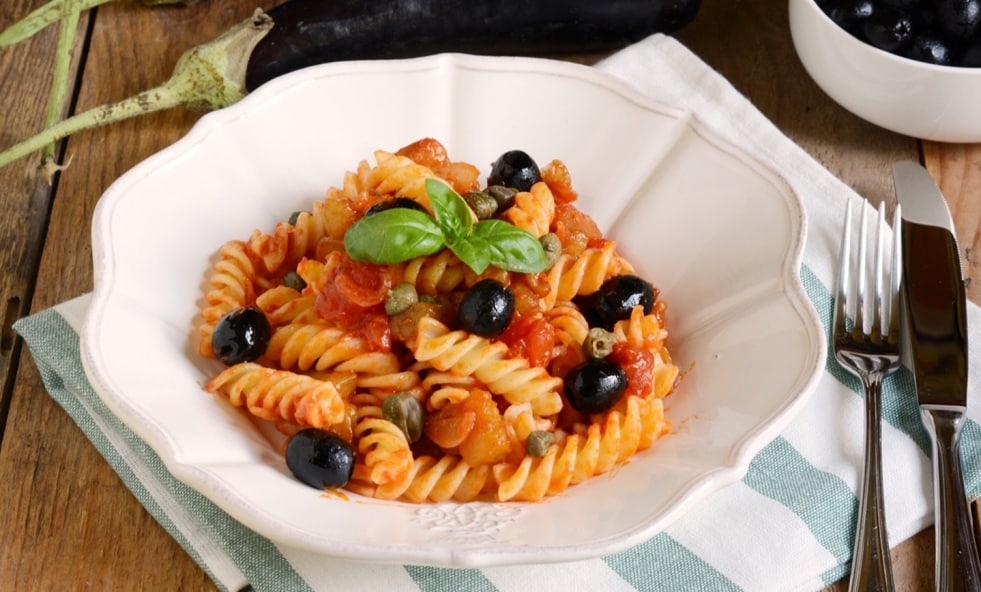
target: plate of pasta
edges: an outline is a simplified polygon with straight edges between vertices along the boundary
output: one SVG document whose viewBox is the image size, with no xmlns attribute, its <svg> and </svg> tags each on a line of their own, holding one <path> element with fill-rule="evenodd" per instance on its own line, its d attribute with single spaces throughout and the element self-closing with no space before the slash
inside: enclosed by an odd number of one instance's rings
<svg viewBox="0 0 981 592">
<path fill-rule="evenodd" d="M 742 478 L 752 457 L 787 425 L 812 392 L 825 361 L 824 332 L 798 277 L 807 224 L 802 207 L 786 182 L 751 156 L 724 142 L 690 113 L 653 102 L 589 67 L 549 60 L 447 54 L 410 60 L 336 63 L 303 70 L 272 81 L 232 107 L 205 116 L 185 137 L 117 179 L 100 200 L 93 223 L 95 290 L 82 336 L 82 360 L 92 385 L 113 412 L 152 447 L 173 474 L 250 528 L 280 544 L 351 559 L 447 566 L 482 566 L 587 559 L 622 550 L 656 535 L 714 491 Z"/>
</svg>

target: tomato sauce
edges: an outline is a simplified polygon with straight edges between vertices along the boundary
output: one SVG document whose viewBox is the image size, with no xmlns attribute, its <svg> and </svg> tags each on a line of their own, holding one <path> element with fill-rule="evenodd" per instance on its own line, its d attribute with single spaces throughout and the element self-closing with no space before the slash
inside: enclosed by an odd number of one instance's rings
<svg viewBox="0 0 981 592">
<path fill-rule="evenodd" d="M 653 353 L 646 349 L 633 346 L 623 342 L 617 342 L 607 359 L 621 367 L 627 375 L 628 384 L 624 395 L 646 396 L 651 392 L 653 385 L 653 371 L 655 360 Z"/>
<path fill-rule="evenodd" d="M 392 338 L 387 315 L 384 309 L 384 301 L 392 284 L 392 280 L 387 269 L 378 265 L 356 261 L 344 255 L 337 266 L 330 271 L 315 301 L 314 308 L 320 317 L 355 333 L 366 340 L 373 351 L 390 351 Z"/>
<path fill-rule="evenodd" d="M 513 357 L 521 357 L 526 358 L 532 367 L 547 367 L 552 358 L 555 345 L 555 333 L 554 328 L 542 315 L 527 315 L 517 314 L 499 339 L 509 347 L 509 354 Z"/>
</svg>

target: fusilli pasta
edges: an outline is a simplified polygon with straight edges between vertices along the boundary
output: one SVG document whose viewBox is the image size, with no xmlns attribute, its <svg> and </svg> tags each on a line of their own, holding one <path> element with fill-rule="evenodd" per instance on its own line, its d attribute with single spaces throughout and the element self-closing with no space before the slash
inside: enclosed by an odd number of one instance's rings
<svg viewBox="0 0 981 592">
<path fill-rule="evenodd" d="M 211 340 L 228 338 L 222 324 L 229 315 L 252 306 L 268 326 L 268 339 L 253 334 L 255 356 L 231 361 L 203 386 L 205 390 L 260 419 L 274 422 L 287 437 L 308 427 L 331 431 L 350 444 L 354 468 L 344 488 L 364 496 L 415 502 L 483 499 L 536 501 L 613 469 L 670 431 L 663 404 L 682 376 L 667 350 L 666 305 L 659 297 L 618 317 L 607 337 L 617 344 L 606 361 L 585 346 L 592 329 L 583 299 L 602 291 L 607 281 L 634 272 L 613 241 L 601 236 L 590 218 L 572 205 L 578 196 L 565 163 L 555 159 L 542 168 L 539 178 L 493 215 L 499 222 L 533 240 L 559 238 L 562 247 L 549 269 L 524 273 L 500 263 L 475 272 L 465 256 L 447 246 L 386 265 L 354 260 L 345 247 L 345 235 L 354 224 L 402 199 L 395 207 L 418 207 L 436 221 L 439 202 L 428 194 L 427 180 L 440 179 L 460 194 L 479 189 L 479 169 L 468 163 L 451 161 L 441 143 L 428 137 L 394 152 L 376 150 L 373 165 L 363 160 L 309 209 L 273 226 L 271 233 L 255 230 L 246 240 L 231 240 L 219 249 L 203 294 L 197 346 L 203 357 L 226 356 Z M 472 287 L 494 281 L 510 294 L 511 308 L 502 331 L 478 334 L 457 312 Z M 612 366 L 632 388 L 613 395 L 599 409 L 574 406 L 569 390 L 575 373 L 592 362 Z M 411 430 L 407 423 L 414 408 L 424 422 Z M 410 294 L 405 302 L 392 303 L 396 286 Z"/>
</svg>

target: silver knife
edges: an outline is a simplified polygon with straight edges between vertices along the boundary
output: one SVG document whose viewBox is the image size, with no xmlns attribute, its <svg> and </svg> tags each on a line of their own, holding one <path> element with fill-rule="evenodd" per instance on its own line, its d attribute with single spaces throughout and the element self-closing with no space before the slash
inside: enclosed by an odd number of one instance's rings
<svg viewBox="0 0 981 592">
<path fill-rule="evenodd" d="M 981 591 L 981 570 L 962 475 L 958 445 L 960 431 L 966 417 L 968 364 L 966 298 L 958 247 L 953 224 L 945 199 L 928 171 L 915 162 L 897 162 L 894 168 L 895 191 L 902 210 L 902 257 L 903 339 L 906 361 L 913 373 L 924 424 L 931 436 L 934 484 L 936 547 L 936 590 L 943 592 Z"/>
</svg>

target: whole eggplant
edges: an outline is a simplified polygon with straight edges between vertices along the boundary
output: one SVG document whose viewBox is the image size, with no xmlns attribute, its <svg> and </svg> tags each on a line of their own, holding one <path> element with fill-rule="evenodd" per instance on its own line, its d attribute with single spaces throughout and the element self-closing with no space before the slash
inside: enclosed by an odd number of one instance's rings
<svg viewBox="0 0 981 592">
<path fill-rule="evenodd" d="M 403 58 L 447 51 L 484 54 L 537 53 L 598 50 L 632 42 L 657 32 L 670 33 L 688 24 L 700 9 L 698 0 L 290 0 L 268 11 L 274 26 L 255 47 L 248 61 L 245 84 L 249 91 L 278 76 L 304 67 L 322 63 L 358 59 Z"/>
<path fill-rule="evenodd" d="M 270 79 L 312 65 L 343 60 L 411 57 L 447 51 L 486 54 L 543 54 L 553 52 L 581 52 L 618 47 L 655 33 L 670 33 L 688 24 L 699 11 L 698 0 L 289 0 L 267 12 L 260 10 L 213 40 L 187 50 L 179 59 L 170 78 L 162 84 L 125 99 L 79 112 L 0 152 L 0 168 L 71 134 L 180 105 L 203 110 L 219 109 L 234 103 Z M 62 168 L 53 163 L 44 169 L 49 178 Z"/>
</svg>

